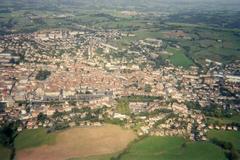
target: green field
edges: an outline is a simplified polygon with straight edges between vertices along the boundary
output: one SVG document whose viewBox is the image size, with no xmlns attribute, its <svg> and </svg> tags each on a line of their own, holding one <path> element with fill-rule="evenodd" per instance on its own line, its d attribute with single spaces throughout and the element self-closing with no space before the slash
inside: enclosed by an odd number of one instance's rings
<svg viewBox="0 0 240 160">
<path fill-rule="evenodd" d="M 219 140 L 227 142 L 231 142 L 236 149 L 239 150 L 240 150 L 240 132 L 236 131 L 221 131 L 215 130 L 212 130 L 208 131 L 207 135 L 209 139 L 211 139 L 215 138 Z"/>
<path fill-rule="evenodd" d="M 15 146 L 17 150 L 21 150 L 22 149 L 35 147 L 46 144 L 52 144 L 54 143 L 56 138 L 55 135 L 56 134 L 50 133 L 48 134 L 45 129 L 39 128 L 41 129 L 29 130 L 23 130 L 16 138 L 15 142 Z"/>
<path fill-rule="evenodd" d="M 177 40 L 179 45 L 184 48 L 188 48 L 187 52 L 189 56 L 190 56 L 195 60 L 202 64 L 204 64 L 206 58 L 218 61 L 224 63 L 230 63 L 235 60 L 240 58 L 239 49 L 239 36 L 237 36 L 237 31 L 235 32 L 226 30 L 207 28 L 201 28 L 200 26 L 196 28 L 195 26 L 181 26 L 183 27 L 178 26 L 179 30 L 181 28 L 184 32 L 190 33 L 192 39 L 194 40 Z"/>
<path fill-rule="evenodd" d="M 239 123 L 240 121 L 240 115 L 235 115 L 229 118 L 224 118 L 226 117 L 221 118 L 213 117 L 207 117 L 207 121 L 210 123 L 215 123 L 216 122 L 222 124 L 237 123 Z"/>
<path fill-rule="evenodd" d="M 141 28 L 145 27 L 146 22 L 142 21 L 144 20 L 129 19 L 123 18 L 117 21 L 114 21 L 100 22 L 94 25 L 96 27 L 109 28 L 113 29 L 128 30 L 134 30 L 134 28 Z"/>
<path fill-rule="evenodd" d="M 3 160 L 9 160 L 10 159 L 11 151 L 8 149 L 0 145 L 0 159 Z"/>
<path fill-rule="evenodd" d="M 178 159 L 185 160 L 226 160 L 223 150 L 217 146 L 208 142 L 188 142 L 182 138 L 180 137 L 148 137 L 132 145 L 129 149 L 129 150 L 122 154 L 121 158 L 119 159 L 124 160 L 180 160 Z M 182 144 L 187 144 L 185 145 Z"/>
<path fill-rule="evenodd" d="M 119 99 L 116 107 L 116 111 L 119 113 L 128 115 L 129 114 L 130 114 L 129 104 L 128 100 L 124 99 L 120 99 L 120 101 Z"/>
<path fill-rule="evenodd" d="M 93 156 L 91 156 L 83 158 L 71 158 L 67 160 L 111 160 L 111 158 L 116 156 L 118 154 L 109 154 L 107 155 Z"/>
<path fill-rule="evenodd" d="M 148 38 L 157 38 L 161 39 L 163 38 L 163 34 L 162 31 L 156 30 L 154 28 L 148 27 L 148 29 L 145 29 L 141 28 L 136 31 L 131 32 L 136 36 L 132 37 L 123 37 L 122 39 L 114 40 L 110 41 L 109 43 L 116 46 L 120 48 L 123 48 L 129 46 L 131 43 L 132 42 L 145 39 Z"/>
<path fill-rule="evenodd" d="M 167 51 L 174 54 L 169 58 L 172 64 L 174 64 L 176 66 L 181 66 L 185 68 L 187 68 L 191 66 L 192 64 L 193 66 L 193 62 L 182 52 L 185 52 L 181 49 L 174 48 L 170 47 L 169 48 L 168 46 Z"/>
</svg>

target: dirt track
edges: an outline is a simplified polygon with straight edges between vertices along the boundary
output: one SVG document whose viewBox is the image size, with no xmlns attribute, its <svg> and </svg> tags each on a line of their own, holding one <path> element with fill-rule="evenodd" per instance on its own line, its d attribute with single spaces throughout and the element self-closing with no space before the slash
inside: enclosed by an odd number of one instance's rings
<svg viewBox="0 0 240 160">
<path fill-rule="evenodd" d="M 69 158 L 76 157 L 83 157 L 95 155 L 100 155 L 114 153 L 123 150 L 128 144 L 128 143 L 136 138 L 136 136 L 133 132 L 129 130 L 125 130 L 117 126 L 111 125 L 106 125 L 102 127 L 86 128 L 74 128 L 66 130 L 57 134 L 57 140 L 56 144 L 52 145 L 47 145 L 34 148 L 17 151 L 17 160 L 65 160 Z"/>
</svg>

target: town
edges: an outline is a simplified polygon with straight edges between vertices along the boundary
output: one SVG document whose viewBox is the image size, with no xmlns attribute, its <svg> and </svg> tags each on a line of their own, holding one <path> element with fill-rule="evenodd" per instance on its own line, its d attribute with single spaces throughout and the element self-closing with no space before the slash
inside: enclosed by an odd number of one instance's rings
<svg viewBox="0 0 240 160">
<path fill-rule="evenodd" d="M 15 122 L 19 124 L 18 129 L 20 133 L 24 128 L 33 129 L 44 127 L 50 131 L 76 126 L 99 126 L 109 123 L 118 124 L 126 128 L 133 128 L 139 136 L 149 135 L 162 136 L 173 136 L 180 135 L 192 140 L 207 140 L 206 134 L 208 130 L 214 129 L 219 130 L 231 130 L 240 131 L 240 123 L 222 124 L 209 120 L 209 115 L 230 116 L 240 112 L 240 79 L 239 72 L 240 64 L 239 60 L 227 65 L 206 58 L 203 66 L 192 66 L 187 69 L 172 64 L 167 59 L 160 67 L 155 60 L 159 54 L 174 54 L 165 50 L 168 43 L 160 39 L 148 38 L 132 42 L 129 46 L 122 48 L 115 46 L 110 42 L 114 40 L 120 40 L 124 37 L 134 37 L 134 33 L 115 30 L 99 31 L 85 27 L 78 30 L 62 29 L 55 29 L 43 30 L 32 33 L 4 35 L 0 37 L 0 126 L 8 122 Z M 168 36 L 183 36 L 182 31 L 175 31 Z M 174 49 L 179 49 L 178 45 L 172 45 Z"/>
</svg>

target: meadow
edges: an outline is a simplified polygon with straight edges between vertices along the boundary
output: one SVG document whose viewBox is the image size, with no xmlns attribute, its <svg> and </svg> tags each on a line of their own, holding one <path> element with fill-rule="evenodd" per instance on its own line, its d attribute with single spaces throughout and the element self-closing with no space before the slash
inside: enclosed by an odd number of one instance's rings
<svg viewBox="0 0 240 160">
<path fill-rule="evenodd" d="M 23 149 L 37 147 L 43 145 L 50 145 L 55 143 L 56 141 L 56 135 L 55 133 L 47 134 L 46 130 L 42 128 L 38 129 L 32 130 L 24 130 L 19 134 L 15 140 L 15 146 L 17 150 L 21 150 Z"/>
<path fill-rule="evenodd" d="M 135 160 L 180 160 L 178 159 L 187 160 L 205 160 L 209 159 L 226 160 L 223 150 L 217 146 L 208 142 L 189 142 L 184 139 L 180 137 L 148 137 L 130 146 L 130 148 L 125 152 L 121 155 L 120 160 L 130 160 L 128 159 Z"/>
<path fill-rule="evenodd" d="M 232 143 L 235 149 L 236 148 L 238 150 L 240 150 L 240 133 L 237 131 L 223 131 L 215 130 L 212 130 L 208 131 L 207 135 L 209 139 L 211 139 L 215 138 L 219 140 Z"/>
<path fill-rule="evenodd" d="M 188 68 L 193 65 L 193 62 L 184 54 L 184 50 L 170 47 L 168 47 L 167 50 L 169 53 L 173 53 L 173 55 L 169 57 L 170 62 L 176 66 L 181 66 L 185 68 Z"/>
</svg>

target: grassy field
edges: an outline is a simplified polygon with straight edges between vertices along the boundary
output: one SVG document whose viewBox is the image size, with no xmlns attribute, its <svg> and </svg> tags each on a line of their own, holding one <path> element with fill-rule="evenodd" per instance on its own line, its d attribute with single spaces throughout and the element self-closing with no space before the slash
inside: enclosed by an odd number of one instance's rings
<svg viewBox="0 0 240 160">
<path fill-rule="evenodd" d="M 140 28 L 144 27 L 146 23 L 144 21 L 138 20 L 124 19 L 122 19 L 118 21 L 117 21 L 99 22 L 101 23 L 95 24 L 95 26 L 105 28 L 112 28 L 123 30 L 130 29 L 130 30 L 136 27 L 139 28 Z"/>
<path fill-rule="evenodd" d="M 226 159 L 223 151 L 218 147 L 210 143 L 206 142 L 186 142 L 183 138 L 177 137 L 148 137 L 132 145 L 127 152 L 122 155 L 121 160 L 180 160 L 178 159 L 185 160 L 209 160 L 213 159 L 220 160 L 224 160 Z M 185 143 L 187 145 L 182 145 Z"/>
<path fill-rule="evenodd" d="M 52 134 L 47 134 L 46 130 L 41 128 L 42 129 L 30 130 L 25 130 L 18 135 L 15 141 L 15 145 L 17 150 L 25 149 L 28 148 L 37 147 L 43 145 L 45 145 L 54 144 L 56 140 L 56 134 L 50 133 Z"/>
<path fill-rule="evenodd" d="M 235 60 L 240 58 L 239 49 L 239 41 L 240 39 L 238 35 L 237 37 L 237 32 L 229 31 L 225 30 L 225 31 L 207 28 L 196 28 L 189 26 L 185 26 L 181 29 L 191 34 L 194 39 L 195 40 L 179 40 L 178 43 L 181 47 L 189 48 L 189 55 L 194 59 L 200 62 L 201 63 L 205 63 L 205 58 L 211 59 L 222 62 L 223 63 L 229 63 Z"/>
<path fill-rule="evenodd" d="M 117 154 L 107 154 L 107 155 L 93 156 L 86 157 L 80 158 L 71 158 L 67 160 L 111 160 L 111 158 L 117 156 Z"/>
<path fill-rule="evenodd" d="M 120 99 L 117 104 L 116 109 L 117 112 L 122 114 L 126 114 L 126 115 L 130 114 L 129 104 L 128 100 L 124 99 Z"/>
<path fill-rule="evenodd" d="M 34 135 L 37 134 L 35 130 L 29 130 L 24 132 L 19 136 L 17 141 L 18 147 L 16 156 L 18 160 L 41 160 L 45 159 L 58 160 L 64 160 L 72 158 L 77 159 L 90 160 L 94 160 L 94 158 L 100 159 L 99 156 L 104 160 L 113 154 L 120 152 L 127 147 L 128 143 L 135 139 L 136 137 L 135 133 L 130 130 L 125 130 L 118 126 L 112 125 L 106 125 L 102 127 L 76 128 L 72 128 L 62 131 L 54 133 L 55 138 L 55 142 L 50 145 L 38 142 L 38 137 Z M 25 141 L 28 141 L 27 146 Z M 37 148 L 36 144 L 40 145 Z M 32 142 L 30 144 L 29 138 Z M 34 148 L 29 148 L 31 146 Z"/>
<path fill-rule="evenodd" d="M 122 39 L 110 41 L 109 43 L 116 46 L 120 48 L 123 48 L 129 46 L 131 43 L 132 42 L 145 39 L 148 38 L 157 38 L 161 39 L 163 37 L 163 33 L 150 27 L 148 29 L 144 29 L 142 28 L 136 31 L 131 32 L 136 36 L 132 37 L 123 37 Z"/>
<path fill-rule="evenodd" d="M 0 159 L 3 160 L 10 160 L 10 156 L 11 152 L 10 150 L 6 148 L 1 145 L 0 146 Z"/>
<path fill-rule="evenodd" d="M 185 68 L 187 68 L 191 66 L 192 64 L 193 66 L 193 62 L 187 57 L 186 56 L 183 52 L 185 52 L 181 49 L 173 48 L 172 47 L 168 47 L 167 50 L 169 52 L 174 54 L 169 58 L 172 64 L 174 64 L 176 66 L 181 66 Z"/>
<path fill-rule="evenodd" d="M 221 124 L 227 124 L 235 122 L 233 123 L 239 123 L 240 121 L 240 115 L 235 115 L 229 118 L 223 118 L 211 117 L 207 117 L 208 122 L 210 123 L 219 122 Z"/>
<path fill-rule="evenodd" d="M 240 150 L 240 133 L 237 131 L 221 131 L 215 130 L 212 130 L 208 131 L 207 135 L 209 139 L 216 138 L 219 140 L 229 142 L 231 142 L 236 149 Z"/>
</svg>

